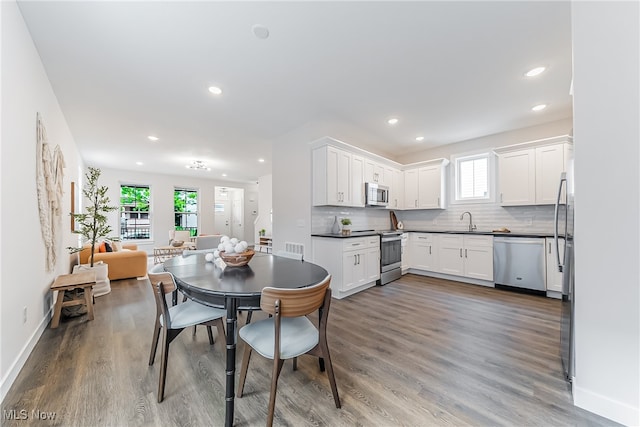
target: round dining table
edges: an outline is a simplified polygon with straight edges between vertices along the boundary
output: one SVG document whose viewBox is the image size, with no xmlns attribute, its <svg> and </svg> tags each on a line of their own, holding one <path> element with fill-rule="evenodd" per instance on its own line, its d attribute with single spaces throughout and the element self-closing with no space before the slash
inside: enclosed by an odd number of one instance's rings
<svg viewBox="0 0 640 427">
<path fill-rule="evenodd" d="M 180 291 L 190 299 L 209 306 L 226 309 L 226 355 L 225 426 L 229 427 L 233 425 L 234 415 L 235 377 L 237 330 L 237 310 L 259 310 L 261 293 L 264 287 L 297 288 L 309 286 L 319 283 L 329 274 L 326 269 L 312 263 L 269 254 L 256 253 L 247 266 L 230 267 L 223 264 L 206 261 L 204 253 L 185 256 L 177 256 L 163 262 L 164 270 L 173 274 Z"/>
</svg>

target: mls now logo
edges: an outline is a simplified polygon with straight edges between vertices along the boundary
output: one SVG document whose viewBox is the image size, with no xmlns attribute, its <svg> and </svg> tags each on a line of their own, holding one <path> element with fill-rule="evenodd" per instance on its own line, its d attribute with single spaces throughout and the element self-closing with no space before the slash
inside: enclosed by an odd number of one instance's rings
<svg viewBox="0 0 640 427">
<path fill-rule="evenodd" d="M 16 409 L 12 410 L 3 410 L 3 419 L 6 420 L 25 420 L 29 418 L 29 415 L 26 409 L 18 410 L 14 410 Z"/>
</svg>

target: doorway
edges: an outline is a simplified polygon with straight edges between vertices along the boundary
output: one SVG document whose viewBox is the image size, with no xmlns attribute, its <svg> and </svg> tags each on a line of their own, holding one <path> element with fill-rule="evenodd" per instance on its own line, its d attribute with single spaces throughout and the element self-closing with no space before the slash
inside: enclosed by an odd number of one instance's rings
<svg viewBox="0 0 640 427">
<path fill-rule="evenodd" d="M 240 240 L 246 240 L 245 235 L 244 220 L 244 189 L 227 187 L 215 186 L 214 202 L 215 206 L 214 211 L 215 218 L 214 223 L 216 232 L 225 235 L 238 238 Z"/>
</svg>

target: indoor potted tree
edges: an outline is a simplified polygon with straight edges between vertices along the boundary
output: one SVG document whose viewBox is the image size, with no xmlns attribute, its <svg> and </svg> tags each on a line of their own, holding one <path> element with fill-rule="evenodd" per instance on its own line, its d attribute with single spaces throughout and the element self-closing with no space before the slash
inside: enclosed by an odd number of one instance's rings
<svg viewBox="0 0 640 427">
<path fill-rule="evenodd" d="M 90 253 L 88 265 L 80 266 L 79 268 L 90 268 L 96 270 L 96 285 L 94 288 L 94 295 L 99 296 L 110 292 L 110 286 L 108 278 L 108 265 L 103 263 L 98 264 L 94 264 L 94 254 L 98 240 L 108 235 L 112 230 L 108 224 L 106 214 L 117 209 L 117 206 L 111 206 L 109 197 L 107 195 L 108 187 L 98 185 L 98 181 L 101 173 L 100 169 L 89 167 L 86 176 L 86 185 L 82 192 L 84 196 L 88 201 L 86 209 L 86 213 L 70 213 L 76 223 L 76 228 L 73 232 L 83 236 L 84 244 L 89 244 L 89 249 Z M 81 252 L 85 247 L 81 246 L 76 248 L 72 247 L 66 248 L 72 253 Z"/>
<path fill-rule="evenodd" d="M 348 218 L 343 218 L 341 219 L 342 229 L 342 235 L 350 235 L 351 233 L 351 220 Z"/>
</svg>

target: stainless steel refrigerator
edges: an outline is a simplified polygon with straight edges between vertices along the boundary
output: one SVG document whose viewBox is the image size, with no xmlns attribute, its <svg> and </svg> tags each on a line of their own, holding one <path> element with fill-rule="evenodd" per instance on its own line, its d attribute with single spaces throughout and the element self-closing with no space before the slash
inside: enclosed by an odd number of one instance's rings
<svg viewBox="0 0 640 427">
<path fill-rule="evenodd" d="M 560 351 L 565 378 L 571 390 L 571 384 L 574 377 L 574 306 L 575 283 L 574 264 L 574 251 L 575 247 L 573 231 L 574 207 L 573 159 L 571 159 L 566 173 L 563 173 L 560 179 L 555 209 L 555 229 L 554 233 L 557 258 L 557 267 L 562 274 L 562 297 Z M 560 240 L 564 240 L 564 251 L 561 251 Z"/>
</svg>

